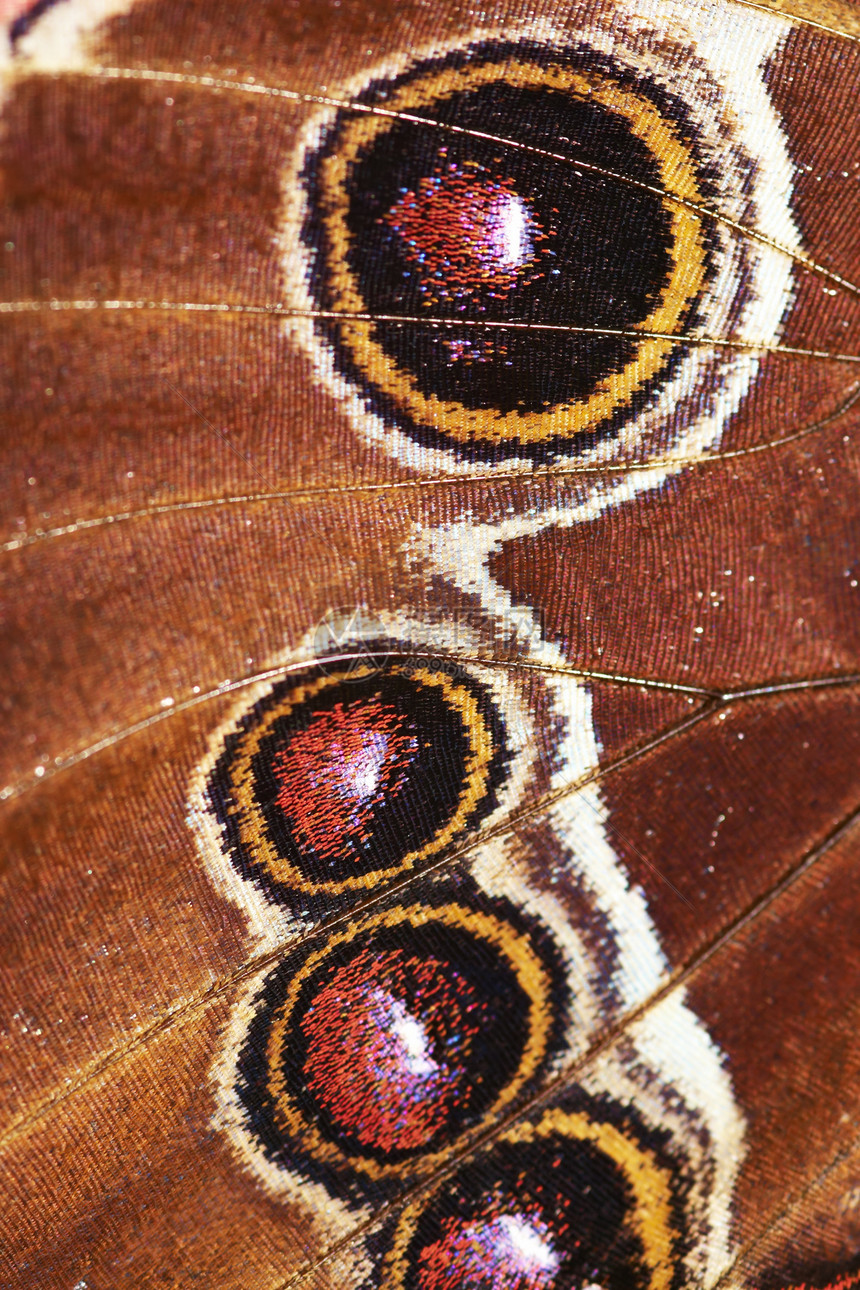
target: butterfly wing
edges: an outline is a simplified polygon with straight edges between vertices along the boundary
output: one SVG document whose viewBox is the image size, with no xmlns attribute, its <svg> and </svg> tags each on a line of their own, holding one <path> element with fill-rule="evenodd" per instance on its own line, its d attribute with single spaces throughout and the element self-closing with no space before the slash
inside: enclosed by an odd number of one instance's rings
<svg viewBox="0 0 860 1290">
<path fill-rule="evenodd" d="M 502 5 L 493 17 L 450 5 L 97 5 L 65 1 L 19 14 L 4 84 L 5 612 L 4 881 L 4 1279 L 10 1286 L 561 1285 L 849 1285 L 857 1248 L 856 1137 L 857 471 L 856 40 L 845 6 L 787 17 L 742 3 L 583 5 L 574 15 Z"/>
</svg>

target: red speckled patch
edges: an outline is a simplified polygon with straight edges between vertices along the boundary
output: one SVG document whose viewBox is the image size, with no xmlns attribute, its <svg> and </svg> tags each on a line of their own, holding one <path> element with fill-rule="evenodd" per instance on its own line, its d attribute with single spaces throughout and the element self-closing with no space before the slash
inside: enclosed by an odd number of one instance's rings
<svg viewBox="0 0 860 1290">
<path fill-rule="evenodd" d="M 305 729 L 298 732 L 272 760 L 272 773 L 278 785 L 277 803 L 294 828 L 295 834 L 323 860 L 332 860 L 346 848 L 359 857 L 371 834 L 374 812 L 403 788 L 419 743 L 401 715 L 374 699 L 347 704 L 338 702 L 331 710 L 314 715 Z"/>
<path fill-rule="evenodd" d="M 435 957 L 417 958 L 399 950 L 374 955 L 368 950 L 334 973 L 313 1000 L 300 1026 L 307 1044 L 305 1071 L 309 1090 L 329 1114 L 333 1122 L 364 1147 L 385 1152 L 424 1147 L 446 1125 L 454 1103 L 468 1099 L 468 1061 L 486 1011 L 473 987 L 452 964 Z"/>
</svg>

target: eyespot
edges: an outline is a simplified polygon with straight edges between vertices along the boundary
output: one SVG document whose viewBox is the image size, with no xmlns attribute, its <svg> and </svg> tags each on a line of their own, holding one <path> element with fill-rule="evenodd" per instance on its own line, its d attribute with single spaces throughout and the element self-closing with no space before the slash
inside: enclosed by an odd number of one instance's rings
<svg viewBox="0 0 860 1290">
<path fill-rule="evenodd" d="M 222 831 L 222 842 L 241 878 L 258 883 L 271 899 L 288 904 L 317 895 L 330 897 L 368 889 L 426 863 L 490 815 L 496 806 L 512 760 L 502 715 L 486 687 L 462 668 L 455 677 L 440 665 L 413 660 L 380 665 L 374 660 L 357 666 L 326 664 L 280 681 L 245 712 L 224 736 L 219 756 L 207 778 L 206 800 Z"/>
<path fill-rule="evenodd" d="M 611 429 L 618 412 L 642 403 L 680 357 L 671 342 L 605 335 L 638 327 L 671 331 L 690 323 L 711 270 L 702 218 L 667 203 L 660 189 L 700 203 L 703 186 L 694 157 L 669 115 L 645 94 L 611 76 L 517 48 L 500 47 L 472 66 L 456 58 L 435 63 L 392 85 L 374 86 L 372 99 L 410 118 L 343 113 L 318 155 L 309 162 L 312 208 L 320 218 L 305 234 L 321 246 L 316 291 L 322 309 L 375 315 L 442 316 L 455 322 L 538 323 L 582 329 L 569 334 L 362 322 L 330 323 L 327 329 L 344 366 L 416 436 L 430 430 L 450 445 L 471 445 L 477 454 L 579 446 Z M 570 139 L 588 172 L 564 164 L 556 151 L 560 139 Z M 600 172 L 620 166 L 642 187 L 608 184 Z M 518 147 L 506 148 L 484 134 L 514 125 Z M 431 110 L 437 120 L 456 120 L 456 136 L 414 118 Z"/>
<path fill-rule="evenodd" d="M 702 62 L 681 95 L 678 77 L 657 56 L 648 75 L 623 40 L 609 53 L 588 43 L 552 48 L 534 41 L 481 42 L 416 62 L 398 75 L 372 75 L 352 103 L 316 123 L 300 156 L 301 200 L 288 211 L 287 279 L 297 305 L 318 317 L 292 326 L 353 411 L 357 426 L 415 464 L 535 462 L 611 456 L 648 438 L 645 452 L 665 448 L 705 412 L 712 436 L 748 387 L 755 360 L 702 345 L 701 337 L 735 338 L 764 324 L 757 341 L 771 340 L 785 306 L 791 259 L 741 236 L 707 211 L 756 222 L 761 163 L 749 154 L 725 92 Z M 769 307 L 762 308 L 761 274 L 768 275 Z"/>
<path fill-rule="evenodd" d="M 552 1109 L 536 1120 L 517 1126 L 404 1211 L 393 1228 L 379 1283 L 386 1290 L 450 1290 L 463 1285 L 491 1285 L 502 1290 L 541 1290 L 562 1285 L 620 1290 L 635 1286 L 655 1290 L 669 1290 L 678 1284 L 679 1244 L 673 1176 L 654 1145 L 638 1138 L 628 1125 L 594 1111 Z"/>
<path fill-rule="evenodd" d="M 366 915 L 287 955 L 265 982 L 250 1006 L 252 1017 L 236 1068 L 235 1093 L 247 1132 L 275 1165 L 324 1183 L 333 1195 L 380 1196 L 388 1183 L 396 1185 L 442 1158 L 463 1134 L 513 1103 L 535 1080 L 561 1046 L 568 1015 L 568 986 L 560 954 L 544 928 L 503 901 L 492 900 L 468 885 L 435 884 L 428 897 Z"/>
</svg>

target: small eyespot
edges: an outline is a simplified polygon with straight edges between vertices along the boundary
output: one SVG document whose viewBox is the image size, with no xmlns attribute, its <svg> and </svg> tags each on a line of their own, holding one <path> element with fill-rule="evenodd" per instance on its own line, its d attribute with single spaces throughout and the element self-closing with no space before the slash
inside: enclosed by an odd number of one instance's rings
<svg viewBox="0 0 860 1290">
<path fill-rule="evenodd" d="M 422 865 L 475 826 L 495 808 L 509 762 L 503 719 L 483 686 L 463 671 L 457 678 L 433 664 L 370 663 L 355 667 L 321 666 L 280 682 L 246 712 L 224 738 L 222 751 L 208 779 L 207 800 L 223 830 L 223 841 L 240 876 L 261 886 L 269 898 L 285 904 L 306 903 L 309 895 L 335 896 L 367 889 Z"/>
<path fill-rule="evenodd" d="M 279 1166 L 323 1182 L 333 1195 L 380 1198 L 387 1183 L 396 1185 L 442 1158 L 465 1132 L 504 1110 L 532 1085 L 560 1046 L 568 1016 L 568 985 L 559 954 L 544 928 L 508 905 L 463 885 L 437 884 L 425 898 L 366 915 L 287 955 L 265 982 L 250 1006 L 253 1017 L 236 1068 L 236 1094 L 248 1130 L 267 1156 Z"/>
<path fill-rule="evenodd" d="M 564 1285 L 600 1290 L 669 1290 L 678 1284 L 680 1246 L 676 1230 L 672 1175 L 653 1148 L 638 1140 L 628 1127 L 586 1111 L 553 1108 L 538 1119 L 518 1126 L 403 1211 L 391 1232 L 380 1279 L 383 1290 L 452 1290 L 465 1285 L 491 1285 L 499 1290 L 537 1290 Z"/>
</svg>

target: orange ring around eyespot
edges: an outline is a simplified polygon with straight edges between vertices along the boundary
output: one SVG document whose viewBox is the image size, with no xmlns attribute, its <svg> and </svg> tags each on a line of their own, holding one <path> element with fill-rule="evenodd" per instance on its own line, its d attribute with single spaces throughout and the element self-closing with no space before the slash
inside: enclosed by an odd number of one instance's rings
<svg viewBox="0 0 860 1290">
<path fill-rule="evenodd" d="M 581 99 L 594 101 L 626 117 L 634 134 L 646 144 L 657 162 L 666 191 L 663 204 L 671 218 L 673 272 L 657 306 L 639 326 L 642 331 L 672 333 L 705 282 L 706 256 L 701 216 L 678 202 L 702 202 L 690 149 L 647 97 L 638 95 L 600 74 L 507 59 L 471 69 L 448 68 L 403 87 L 384 103 L 387 113 L 413 111 L 465 90 L 505 79 L 506 83 L 565 91 Z M 423 394 L 412 376 L 399 367 L 375 338 L 372 322 L 353 320 L 339 323 L 339 335 L 361 373 L 420 423 L 429 425 L 459 441 L 538 443 L 559 436 L 567 438 L 600 423 L 630 401 L 634 394 L 656 375 L 675 345 L 672 340 L 644 338 L 622 370 L 603 379 L 588 398 L 562 404 L 547 412 L 503 414 L 490 408 L 476 409 Z M 368 311 L 349 266 L 348 174 L 361 149 L 395 124 L 389 116 L 360 115 L 343 127 L 337 149 L 320 163 L 320 179 L 325 198 L 324 222 L 334 254 L 326 268 L 333 309 L 349 314 Z"/>
</svg>

